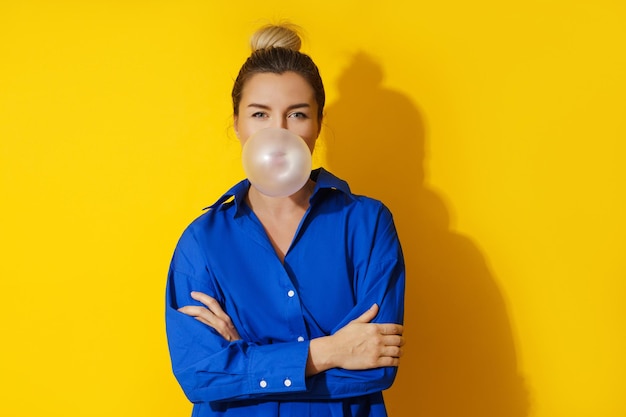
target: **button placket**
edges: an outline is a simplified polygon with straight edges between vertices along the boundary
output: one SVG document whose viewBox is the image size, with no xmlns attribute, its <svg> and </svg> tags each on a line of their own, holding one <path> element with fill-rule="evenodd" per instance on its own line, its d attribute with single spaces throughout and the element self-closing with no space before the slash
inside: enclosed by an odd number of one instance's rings
<svg viewBox="0 0 626 417">
<path fill-rule="evenodd" d="M 297 342 L 304 342 L 306 334 L 304 319 L 301 315 L 301 308 L 299 298 L 294 287 L 291 285 L 285 287 L 284 289 L 286 292 L 288 302 L 287 303 L 288 307 L 287 307 L 292 315 L 291 316 L 298 321 L 293 321 L 290 326 L 293 336 Z M 289 379 L 289 387 L 293 381 L 290 380 Z"/>
</svg>

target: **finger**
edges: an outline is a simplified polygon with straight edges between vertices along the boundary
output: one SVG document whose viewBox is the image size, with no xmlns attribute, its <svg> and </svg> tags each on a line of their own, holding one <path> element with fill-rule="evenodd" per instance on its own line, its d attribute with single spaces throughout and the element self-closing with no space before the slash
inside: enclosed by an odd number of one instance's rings
<svg viewBox="0 0 626 417">
<path fill-rule="evenodd" d="M 210 310 L 198 306 L 197 310 L 193 309 L 187 309 L 192 317 L 198 321 L 214 329 L 223 337 L 230 342 L 235 339 L 239 339 L 239 335 L 233 325 L 224 321 L 214 315 Z"/>
<path fill-rule="evenodd" d="M 390 367 L 395 367 L 399 366 L 400 358 L 398 357 L 387 356 L 383 356 L 378 359 L 377 364 L 378 367 L 387 367 L 392 366 Z"/>
<path fill-rule="evenodd" d="M 218 301 L 213 298 L 209 297 L 206 304 L 207 306 L 215 316 L 227 322 L 231 322 L 231 320 L 229 316 L 224 311 L 222 307 L 219 303 Z"/>
<path fill-rule="evenodd" d="M 209 310 L 203 307 L 195 306 L 184 306 L 186 307 L 179 308 L 178 311 L 192 317 L 206 325 L 213 327 L 215 327 L 214 316 Z"/>
<path fill-rule="evenodd" d="M 385 335 L 402 335 L 403 331 L 403 326 L 399 324 L 391 323 L 384 323 L 378 325 L 379 330 L 380 334 Z"/>
<path fill-rule="evenodd" d="M 186 306 L 177 310 L 185 314 L 193 317 L 212 327 L 216 327 L 220 320 L 208 309 L 204 307 L 196 306 Z"/>
<path fill-rule="evenodd" d="M 378 314 L 379 308 L 377 304 L 373 304 L 371 307 L 360 316 L 354 320 L 354 322 L 367 323 L 371 322 L 376 316 Z"/>
<path fill-rule="evenodd" d="M 203 307 L 195 306 L 187 306 L 179 309 L 179 311 L 192 317 L 206 325 L 211 327 L 218 331 L 222 336 L 226 337 L 226 334 L 232 333 L 231 328 L 235 329 L 230 322 L 226 322 L 218 317 L 214 314 L 208 309 Z"/>
<path fill-rule="evenodd" d="M 191 297 L 197 301 L 199 301 L 205 305 L 213 314 L 219 318 L 225 321 L 230 322 L 231 320 L 229 316 L 225 313 L 218 301 L 214 298 L 206 294 L 199 292 L 191 292 Z"/>
<path fill-rule="evenodd" d="M 397 346 L 386 346 L 385 348 L 381 350 L 381 357 L 385 357 L 400 358 L 403 354 L 403 350 L 401 347 Z"/>
<path fill-rule="evenodd" d="M 386 346 L 395 346 L 399 347 L 404 346 L 405 342 L 405 339 L 401 336 L 396 335 L 392 335 L 390 336 L 383 336 L 383 345 Z"/>
<path fill-rule="evenodd" d="M 199 316 L 204 312 L 202 311 L 207 311 L 207 309 L 203 307 L 197 306 L 186 306 L 179 308 L 178 311 L 187 315 L 195 317 Z"/>
<path fill-rule="evenodd" d="M 198 321 L 212 328 L 219 333 L 222 337 L 228 341 L 240 340 L 241 338 L 237 330 L 228 316 L 226 316 L 229 320 L 224 320 L 218 317 L 207 308 L 199 306 L 185 306 L 178 309 L 178 311 L 192 317 Z"/>
<path fill-rule="evenodd" d="M 208 326 L 215 327 L 215 315 L 208 309 L 203 307 L 195 306 L 184 306 L 186 307 L 179 308 L 178 311 L 194 318 L 199 321 L 200 321 Z"/>
<path fill-rule="evenodd" d="M 214 328 L 211 322 L 207 321 L 204 317 L 200 316 L 197 316 L 193 318 L 200 322 L 209 327 Z"/>
<path fill-rule="evenodd" d="M 214 298 L 204 293 L 196 291 L 192 291 L 190 294 L 191 298 L 195 300 L 200 302 L 205 305 L 211 304 L 216 301 Z"/>
</svg>

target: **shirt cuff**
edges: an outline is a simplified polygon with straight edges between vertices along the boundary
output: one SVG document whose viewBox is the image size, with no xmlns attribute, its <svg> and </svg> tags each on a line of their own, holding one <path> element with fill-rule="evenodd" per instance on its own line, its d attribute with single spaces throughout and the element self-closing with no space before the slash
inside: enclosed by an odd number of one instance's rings
<svg viewBox="0 0 626 417">
<path fill-rule="evenodd" d="M 305 375 L 309 349 L 309 341 L 303 342 L 284 343 L 256 346 L 252 350 L 249 362 L 249 376 L 250 392 L 256 394 L 296 393 L 306 391 L 306 382 Z"/>
</svg>

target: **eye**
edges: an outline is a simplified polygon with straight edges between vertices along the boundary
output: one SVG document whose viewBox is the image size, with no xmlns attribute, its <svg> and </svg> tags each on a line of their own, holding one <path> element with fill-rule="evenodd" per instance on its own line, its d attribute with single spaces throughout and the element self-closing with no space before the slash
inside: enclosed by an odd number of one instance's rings
<svg viewBox="0 0 626 417">
<path fill-rule="evenodd" d="M 305 119 L 309 117 L 308 116 L 306 113 L 302 112 L 295 112 L 293 113 L 292 113 L 288 116 L 291 118 Z"/>
<path fill-rule="evenodd" d="M 265 112 L 259 111 L 254 113 L 250 116 L 253 118 L 263 118 L 267 117 L 267 114 Z"/>
</svg>

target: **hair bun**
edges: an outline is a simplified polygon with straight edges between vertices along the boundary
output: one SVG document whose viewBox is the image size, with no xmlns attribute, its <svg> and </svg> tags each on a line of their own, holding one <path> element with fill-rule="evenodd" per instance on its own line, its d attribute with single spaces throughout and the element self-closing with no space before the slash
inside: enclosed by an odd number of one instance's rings
<svg viewBox="0 0 626 417">
<path fill-rule="evenodd" d="M 301 47 L 301 40 L 298 27 L 294 25 L 283 23 L 279 24 L 271 24 L 260 28 L 253 34 L 250 41 L 250 45 L 253 52 L 259 50 L 274 47 L 279 47 L 297 51 L 299 51 Z"/>
</svg>

